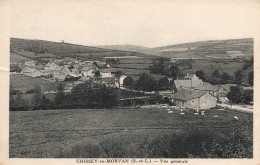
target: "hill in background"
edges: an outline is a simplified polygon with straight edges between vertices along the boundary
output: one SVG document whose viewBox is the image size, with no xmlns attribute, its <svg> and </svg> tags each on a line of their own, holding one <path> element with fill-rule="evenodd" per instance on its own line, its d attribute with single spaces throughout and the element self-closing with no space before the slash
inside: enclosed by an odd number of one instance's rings
<svg viewBox="0 0 260 165">
<path fill-rule="evenodd" d="M 11 55 L 11 62 L 14 61 L 25 60 L 29 59 L 40 60 L 48 60 L 52 58 L 60 58 L 69 57 L 88 60 L 89 59 L 99 60 L 103 58 L 103 57 L 122 56 L 134 56 L 143 57 L 147 55 L 141 53 L 135 52 L 116 50 L 106 49 L 86 46 L 66 43 L 62 42 L 55 42 L 39 40 L 32 40 L 12 38 L 10 40 L 10 50 L 12 54 Z"/>
<path fill-rule="evenodd" d="M 133 51 L 141 53 L 160 56 L 172 58 L 216 58 L 225 59 L 234 58 L 238 56 L 242 56 L 246 58 L 253 56 L 253 39 L 251 38 L 246 38 L 244 39 L 219 40 L 216 40 L 196 42 L 187 43 L 172 45 L 165 46 L 153 48 L 149 48 L 132 45 L 110 45 L 96 46 L 99 47 L 109 49 L 113 49 L 129 51 Z"/>
</svg>

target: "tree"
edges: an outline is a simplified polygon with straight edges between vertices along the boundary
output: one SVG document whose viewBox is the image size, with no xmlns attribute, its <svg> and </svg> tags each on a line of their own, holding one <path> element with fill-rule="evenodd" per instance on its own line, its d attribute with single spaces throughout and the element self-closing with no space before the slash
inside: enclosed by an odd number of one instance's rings
<svg viewBox="0 0 260 165">
<path fill-rule="evenodd" d="M 235 79 L 237 83 L 241 84 L 244 77 L 244 76 L 241 69 L 238 69 L 235 73 Z"/>
<path fill-rule="evenodd" d="M 205 80 L 205 72 L 202 70 L 197 70 L 195 73 L 197 77 L 201 78 L 199 79 Z"/>
<path fill-rule="evenodd" d="M 157 89 L 157 84 L 155 79 L 148 75 L 144 73 L 141 75 L 140 76 L 140 77 L 138 81 L 137 80 L 136 88 L 143 91 L 153 91 Z"/>
<path fill-rule="evenodd" d="M 45 98 L 47 97 L 43 95 L 41 99 L 41 108 L 44 109 L 48 109 L 52 108 L 52 104 L 50 100 L 47 98 Z"/>
<path fill-rule="evenodd" d="M 97 80 L 102 76 L 100 71 L 98 70 L 96 70 L 94 76 L 96 79 Z"/>
<path fill-rule="evenodd" d="M 161 58 L 156 58 L 151 61 L 154 62 L 150 66 L 151 73 L 156 74 L 168 75 L 169 74 L 168 70 L 169 62 L 170 64 L 170 60 L 169 58 L 165 58 L 159 57 Z"/>
<path fill-rule="evenodd" d="M 10 72 L 15 72 L 20 73 L 21 71 L 21 69 L 16 65 L 10 65 Z"/>
<path fill-rule="evenodd" d="M 177 77 L 181 76 L 181 72 L 178 66 L 176 65 L 172 65 L 169 70 L 169 74 L 173 79 L 173 80 L 177 79 Z"/>
<path fill-rule="evenodd" d="M 242 88 L 238 86 L 233 87 L 233 86 L 230 87 L 230 91 L 227 95 L 227 97 L 231 102 L 232 103 L 237 103 L 237 104 L 242 102 L 243 101 L 242 92 L 243 94 L 242 89 Z"/>
<path fill-rule="evenodd" d="M 123 80 L 123 82 L 124 86 L 128 87 L 132 87 L 133 83 L 133 81 L 132 77 L 128 76 Z"/>
<path fill-rule="evenodd" d="M 255 85 L 254 84 L 254 72 L 252 70 L 249 74 L 248 72 L 248 81 L 251 86 Z"/>
<path fill-rule="evenodd" d="M 68 96 L 73 102 L 72 101 L 73 106 L 80 106 L 86 108 L 110 108 L 116 105 L 117 103 L 117 94 L 116 89 L 107 87 L 104 85 L 99 84 L 92 82 L 85 82 L 87 83 L 77 85 L 74 89 L 73 87 L 73 92 L 69 95 Z"/>
<path fill-rule="evenodd" d="M 218 69 L 214 70 L 213 74 L 212 72 L 212 77 L 219 78 L 220 78 L 220 74 L 218 70 L 216 70 Z"/>
<path fill-rule="evenodd" d="M 249 104 L 252 100 L 253 102 L 253 90 L 246 90 L 243 92 L 242 99 L 243 97 L 243 102 L 247 104 Z"/>
<path fill-rule="evenodd" d="M 223 72 L 222 76 L 221 77 L 223 80 L 228 82 L 232 81 L 233 77 L 228 74 L 229 73 Z"/>
<path fill-rule="evenodd" d="M 55 98 L 55 102 L 56 106 L 58 106 L 62 105 L 62 104 L 64 101 L 65 96 L 64 95 L 63 91 L 63 87 L 60 83 L 57 90 L 58 90 L 57 96 L 56 94 Z"/>
<path fill-rule="evenodd" d="M 93 62 L 92 65 L 96 66 L 97 67 L 98 67 L 97 62 Z"/>
<path fill-rule="evenodd" d="M 37 85 L 36 85 L 34 90 L 35 104 L 35 108 L 39 108 L 39 107 L 41 103 L 42 96 L 41 92 L 41 88 Z"/>
<path fill-rule="evenodd" d="M 165 77 L 161 79 L 158 81 L 158 88 L 162 90 L 170 89 L 169 88 L 169 81 L 167 77 Z"/>
</svg>

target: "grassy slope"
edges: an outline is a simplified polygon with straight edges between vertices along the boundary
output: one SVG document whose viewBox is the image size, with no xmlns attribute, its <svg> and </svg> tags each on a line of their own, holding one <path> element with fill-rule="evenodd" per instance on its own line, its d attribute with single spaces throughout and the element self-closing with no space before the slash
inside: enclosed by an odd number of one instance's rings
<svg viewBox="0 0 260 165">
<path fill-rule="evenodd" d="M 232 111 L 208 110 L 205 117 L 194 116 L 191 111 L 186 111 L 186 117 L 180 117 L 179 112 L 175 110 L 173 114 L 167 114 L 165 110 L 151 110 L 129 109 L 85 110 L 74 110 L 57 110 L 35 111 L 31 112 L 25 111 L 10 111 L 10 157 L 55 157 L 62 150 L 70 148 L 74 144 L 89 142 L 97 143 L 109 138 L 113 139 L 118 138 L 124 138 L 127 143 L 141 141 L 148 137 L 152 138 L 158 136 L 162 137 L 164 135 L 171 134 L 179 131 L 197 128 L 215 130 L 218 135 L 226 136 L 232 133 L 232 120 L 234 115 L 238 116 L 240 120 L 245 120 L 252 119 L 252 115 L 240 112 Z M 124 128 L 133 128 L 133 131 L 124 132 Z M 219 115 L 219 120 L 213 119 L 213 115 Z"/>
<path fill-rule="evenodd" d="M 77 56 L 84 59 L 87 58 L 94 58 L 101 59 L 102 57 L 111 56 L 146 56 L 143 54 L 134 52 L 124 51 L 105 49 L 99 48 L 80 45 L 65 43 L 61 43 L 48 41 L 38 40 L 29 40 L 23 39 L 11 38 L 10 40 L 11 44 L 11 48 L 20 51 L 22 50 L 27 51 L 32 51 L 32 47 L 38 50 L 45 49 L 50 55 L 56 55 L 57 58 L 66 57 L 75 57 Z M 26 54 L 31 58 L 36 58 L 37 60 L 37 55 L 33 54 Z"/>
<path fill-rule="evenodd" d="M 25 63 L 23 62 L 28 61 L 33 60 L 27 57 L 22 56 L 16 53 L 12 53 L 11 51 L 10 56 L 10 62 L 13 63 Z"/>
<path fill-rule="evenodd" d="M 249 57 L 253 55 L 253 39 L 251 38 L 244 38 L 246 39 L 241 39 L 221 40 L 217 40 L 207 41 L 195 42 L 179 44 L 153 48 L 147 50 L 150 54 L 163 56 L 168 57 L 196 57 L 209 58 L 206 56 L 214 57 L 227 58 L 228 56 L 225 51 L 235 51 L 233 50 L 241 51 L 246 57 L 249 56 Z M 174 50 L 181 48 L 189 48 L 189 47 L 195 51 L 191 51 L 193 50 L 184 52 L 170 51 L 169 49 L 176 49 Z M 163 50 L 167 50 L 168 49 L 168 51 L 162 52 Z"/>
<path fill-rule="evenodd" d="M 198 60 L 196 63 L 192 64 L 192 69 L 186 69 L 181 71 L 185 74 L 188 73 L 194 73 L 198 70 L 200 70 L 202 69 L 205 73 L 206 76 L 211 76 L 215 69 L 219 70 L 220 73 L 226 72 L 231 75 L 234 76 L 234 72 L 238 70 L 243 68 L 244 63 L 235 62 L 227 62 L 221 61 L 215 62 L 211 60 L 205 60 L 207 61 L 202 60 Z"/>
<path fill-rule="evenodd" d="M 50 82 L 46 80 L 40 78 L 34 77 L 30 77 L 25 75 L 19 74 L 14 74 L 10 75 L 10 84 L 11 84 L 13 89 L 16 90 L 27 91 L 31 89 L 35 89 L 36 86 L 38 86 L 41 88 L 42 92 L 54 90 L 57 90 L 59 86 L 60 83 L 64 85 L 64 82 Z"/>
</svg>

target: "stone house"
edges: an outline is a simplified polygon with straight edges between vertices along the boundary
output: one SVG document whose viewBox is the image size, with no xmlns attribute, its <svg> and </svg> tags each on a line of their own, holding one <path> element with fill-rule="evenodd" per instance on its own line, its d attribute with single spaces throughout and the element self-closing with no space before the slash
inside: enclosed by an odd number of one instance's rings
<svg viewBox="0 0 260 165">
<path fill-rule="evenodd" d="M 192 109 L 207 109 L 211 108 L 216 107 L 217 102 L 217 98 L 211 94 L 207 91 L 203 91 L 191 89 L 182 89 L 171 97 L 172 101 L 176 106 L 181 107 Z"/>
</svg>

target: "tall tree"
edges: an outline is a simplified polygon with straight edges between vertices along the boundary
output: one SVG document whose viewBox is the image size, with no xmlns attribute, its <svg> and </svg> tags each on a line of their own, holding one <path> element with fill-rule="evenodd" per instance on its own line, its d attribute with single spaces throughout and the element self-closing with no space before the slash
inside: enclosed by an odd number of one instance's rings
<svg viewBox="0 0 260 165">
<path fill-rule="evenodd" d="M 150 67 L 151 73 L 158 74 L 167 75 L 169 74 L 168 69 L 168 67 L 170 63 L 170 59 L 166 58 L 159 57 L 161 58 L 155 58 L 151 61 L 153 62 L 151 66 L 150 64 Z"/>
<path fill-rule="evenodd" d="M 237 103 L 237 104 L 242 102 L 243 98 L 242 96 L 243 92 L 243 89 L 241 87 L 237 86 L 233 87 L 233 86 L 230 87 L 230 91 L 227 95 L 227 97 L 231 102 L 232 103 Z"/>
<path fill-rule="evenodd" d="M 41 88 L 37 85 L 36 85 L 34 90 L 35 102 L 35 108 L 39 108 L 39 107 L 41 103 L 42 96 L 41 92 Z"/>
<path fill-rule="evenodd" d="M 161 79 L 158 81 L 158 88 L 161 90 L 165 90 L 169 89 L 169 81 L 167 77 L 165 77 Z"/>
<path fill-rule="evenodd" d="M 255 85 L 254 84 L 254 72 L 252 70 L 249 74 L 248 72 L 248 81 L 251 86 Z"/>
<path fill-rule="evenodd" d="M 219 78 L 220 76 L 220 74 L 218 70 L 217 69 L 213 71 L 215 72 L 212 73 L 212 77 Z"/>
<path fill-rule="evenodd" d="M 176 65 L 172 65 L 171 67 L 170 65 L 169 74 L 173 79 L 174 80 L 178 78 L 180 75 L 181 77 L 181 72 L 178 66 Z"/>
<path fill-rule="evenodd" d="M 226 72 L 223 72 L 222 76 L 220 77 L 224 80 L 232 80 L 234 78 Z"/>
<path fill-rule="evenodd" d="M 133 81 L 132 77 L 128 76 L 123 80 L 123 82 L 124 86 L 128 87 L 132 87 L 133 83 Z"/>
<path fill-rule="evenodd" d="M 141 75 L 140 76 L 140 77 L 138 81 L 137 80 L 136 88 L 143 91 L 153 91 L 157 89 L 157 83 L 155 79 L 148 75 L 144 73 Z"/>
<path fill-rule="evenodd" d="M 205 72 L 202 70 L 197 70 L 195 73 L 197 77 L 201 78 L 199 79 L 205 80 Z"/>
<path fill-rule="evenodd" d="M 249 104 L 252 100 L 253 102 L 253 90 L 246 90 L 243 92 L 242 99 L 243 97 L 243 102 L 247 104 Z"/>
<path fill-rule="evenodd" d="M 243 74 L 241 69 L 238 69 L 235 73 L 235 78 L 237 83 L 241 84 L 244 77 L 244 74 Z"/>
</svg>

